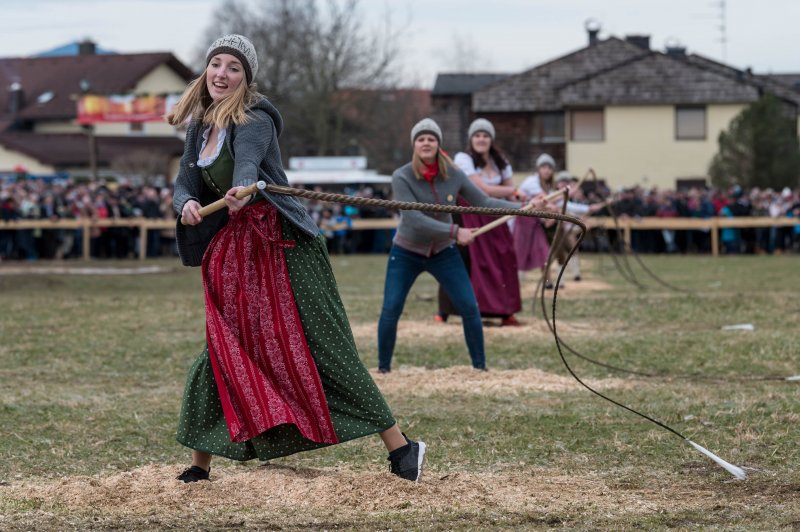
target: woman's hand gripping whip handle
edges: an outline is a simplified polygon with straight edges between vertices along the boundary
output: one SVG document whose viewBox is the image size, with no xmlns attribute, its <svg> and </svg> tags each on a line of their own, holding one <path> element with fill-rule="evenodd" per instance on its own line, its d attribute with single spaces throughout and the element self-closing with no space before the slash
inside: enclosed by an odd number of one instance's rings
<svg viewBox="0 0 800 532">
<path fill-rule="evenodd" d="M 242 199 L 255 193 L 259 190 L 264 190 L 267 184 L 263 181 L 259 181 L 238 191 L 235 195 L 237 199 Z M 204 217 L 226 207 L 224 199 L 220 199 L 199 209 L 200 216 Z"/>
<path fill-rule="evenodd" d="M 515 217 L 511 215 L 506 215 L 495 220 L 473 231 L 473 236 L 476 237 L 485 233 L 508 222 L 511 219 Z M 555 191 L 542 199 L 547 202 L 560 196 L 564 195 L 564 190 Z M 519 210 L 532 210 L 533 206 L 526 205 Z"/>
</svg>

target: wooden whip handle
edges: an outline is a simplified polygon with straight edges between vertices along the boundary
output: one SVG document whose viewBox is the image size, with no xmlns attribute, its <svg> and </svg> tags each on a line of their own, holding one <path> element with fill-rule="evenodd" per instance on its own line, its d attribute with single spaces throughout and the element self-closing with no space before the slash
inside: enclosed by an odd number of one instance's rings
<svg viewBox="0 0 800 532">
<path fill-rule="evenodd" d="M 242 199 L 251 195 L 260 190 L 264 190 L 267 184 L 263 181 L 258 181 L 238 191 L 235 195 L 237 199 Z M 224 199 L 220 199 L 199 209 L 200 216 L 204 217 L 226 207 Z"/>
<path fill-rule="evenodd" d="M 476 237 L 481 235 L 489 231 L 506 223 L 511 219 L 515 217 L 514 215 L 506 215 L 495 220 L 473 231 L 473 236 Z M 549 201 L 563 195 L 564 191 L 569 189 L 567 189 L 556 191 L 542 198 L 546 201 Z M 526 205 L 519 210 L 531 210 L 533 207 L 529 205 Z"/>
</svg>

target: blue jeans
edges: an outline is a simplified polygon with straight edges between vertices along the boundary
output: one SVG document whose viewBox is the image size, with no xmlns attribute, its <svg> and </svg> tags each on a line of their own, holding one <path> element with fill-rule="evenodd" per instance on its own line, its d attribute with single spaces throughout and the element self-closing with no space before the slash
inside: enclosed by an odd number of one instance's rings
<svg viewBox="0 0 800 532">
<path fill-rule="evenodd" d="M 395 245 L 391 247 L 386 275 L 383 306 L 378 325 L 378 356 L 380 369 L 390 370 L 392 357 L 397 335 L 397 325 L 408 294 L 417 277 L 424 271 L 430 272 L 440 284 L 461 316 L 465 338 L 473 366 L 480 369 L 485 368 L 484 340 L 480 313 L 469 276 L 459 253 L 454 245 L 430 257 L 411 252 Z"/>
</svg>

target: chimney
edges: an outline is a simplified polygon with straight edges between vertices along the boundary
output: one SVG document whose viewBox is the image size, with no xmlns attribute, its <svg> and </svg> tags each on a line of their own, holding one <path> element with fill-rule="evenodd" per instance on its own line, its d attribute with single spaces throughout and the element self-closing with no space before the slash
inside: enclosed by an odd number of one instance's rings
<svg viewBox="0 0 800 532">
<path fill-rule="evenodd" d="M 8 96 L 8 112 L 13 115 L 20 111 L 24 105 L 24 95 L 21 83 L 15 81 L 8 88 L 9 93 Z"/>
<path fill-rule="evenodd" d="M 89 39 L 85 39 L 85 40 L 78 43 L 78 55 L 82 56 L 87 55 L 96 55 L 96 45 L 93 41 Z"/>
<path fill-rule="evenodd" d="M 627 42 L 645 50 L 650 50 L 650 35 L 627 35 L 625 38 L 626 42 Z"/>
<path fill-rule="evenodd" d="M 686 57 L 686 47 L 674 45 L 672 46 L 666 46 L 666 55 L 673 58 L 680 59 Z"/>
<path fill-rule="evenodd" d="M 599 37 L 599 33 L 601 28 L 600 23 L 596 19 L 590 18 L 585 21 L 584 26 L 587 32 L 588 36 L 589 46 L 595 45 L 600 41 Z"/>
</svg>

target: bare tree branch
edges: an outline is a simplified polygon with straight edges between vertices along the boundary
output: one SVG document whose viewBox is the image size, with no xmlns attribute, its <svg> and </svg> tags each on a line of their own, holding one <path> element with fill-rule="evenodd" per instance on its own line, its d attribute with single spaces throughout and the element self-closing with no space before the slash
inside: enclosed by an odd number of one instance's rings
<svg viewBox="0 0 800 532">
<path fill-rule="evenodd" d="M 281 142 L 284 152 L 296 155 L 323 155 L 341 153 L 346 147 L 341 135 L 343 121 L 341 103 L 334 97 L 337 91 L 346 88 L 390 87 L 395 84 L 401 31 L 392 29 L 389 12 L 381 28 L 368 30 L 363 27 L 359 0 L 262 0 L 254 4 L 243 0 L 225 0 L 214 14 L 214 23 L 205 33 L 204 43 L 211 42 L 222 34 L 239 33 L 251 38 L 257 51 L 260 65 L 256 79 L 259 89 L 278 106 L 287 124 L 286 133 Z"/>
</svg>

